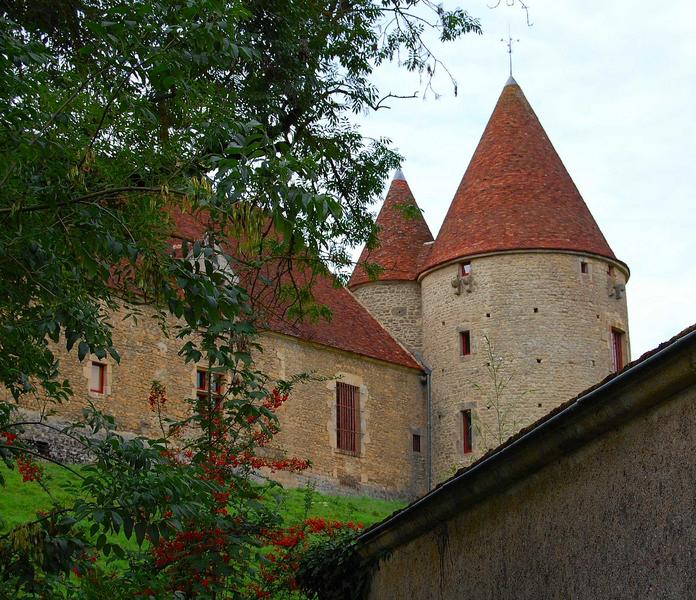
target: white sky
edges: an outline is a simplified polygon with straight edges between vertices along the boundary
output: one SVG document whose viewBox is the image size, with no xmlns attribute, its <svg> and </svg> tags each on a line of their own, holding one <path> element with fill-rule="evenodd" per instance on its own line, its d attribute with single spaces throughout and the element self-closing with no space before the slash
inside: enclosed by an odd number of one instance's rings
<svg viewBox="0 0 696 600">
<path fill-rule="evenodd" d="M 633 359 L 696 321 L 696 202 L 696 17 L 696 4 L 687 0 L 672 0 L 666 3 L 643 3 L 626 0 L 529 0 L 531 28 L 518 4 L 508 8 L 505 0 L 494 10 L 483 0 L 462 0 L 444 5 L 459 5 L 481 20 L 485 33 L 438 47 L 438 54 L 457 80 L 460 92 L 456 98 L 446 77 L 439 77 L 436 86 L 442 97 L 391 101 L 392 108 L 359 118 L 365 134 L 388 137 L 405 158 L 402 170 L 435 236 L 509 73 L 505 43 L 509 23 L 514 40 L 513 72 L 617 257 L 628 264 L 632 272 L 627 291 Z M 407 94 L 423 89 L 418 77 L 388 65 L 379 70 L 376 80 L 382 91 Z"/>
</svg>

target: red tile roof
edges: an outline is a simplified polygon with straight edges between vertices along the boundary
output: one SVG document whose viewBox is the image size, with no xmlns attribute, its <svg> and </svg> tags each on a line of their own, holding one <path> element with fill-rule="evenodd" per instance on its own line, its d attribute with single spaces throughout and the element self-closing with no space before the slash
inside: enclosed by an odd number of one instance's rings
<svg viewBox="0 0 696 600">
<path fill-rule="evenodd" d="M 376 263 L 385 270 L 377 277 L 377 281 L 412 281 L 417 279 L 431 246 L 423 246 L 427 242 L 432 242 L 433 238 L 428 226 L 402 173 L 398 171 L 390 186 L 386 198 L 377 218 L 376 222 L 381 228 L 378 235 L 379 246 L 372 250 L 364 249 L 350 279 L 349 286 L 351 287 L 370 282 L 370 280 L 362 265 L 366 262 Z"/>
<path fill-rule="evenodd" d="M 426 269 L 457 258 L 488 252 L 523 249 L 550 249 L 585 252 L 616 259 L 613 253 L 518 84 L 511 78 L 504 88 L 472 159 L 455 195 L 432 250 Z"/>
<path fill-rule="evenodd" d="M 409 352 L 405 350 L 355 298 L 347 289 L 341 286 L 337 287 L 329 276 L 318 276 L 313 283 L 312 291 L 315 301 L 329 308 L 331 312 L 331 319 L 293 321 L 285 317 L 270 319 L 270 330 L 313 342 L 380 360 L 420 370 L 421 366 Z"/>
<path fill-rule="evenodd" d="M 280 333 L 387 362 L 421 370 L 421 366 L 414 357 L 397 342 L 370 314 L 345 287 L 338 285 L 330 275 L 312 275 L 301 259 L 292 261 L 273 261 L 265 265 L 263 274 L 243 272 L 237 273 L 243 281 L 249 281 L 247 288 L 255 298 L 255 304 L 264 321 L 261 327 Z M 293 283 L 301 288 L 311 282 L 314 302 L 328 308 L 331 314 L 330 320 L 324 317 L 314 319 L 293 317 L 288 302 L 283 296 L 281 287 Z M 192 241 L 201 238 L 205 230 L 203 224 L 205 217 L 198 213 L 194 215 L 173 210 L 171 214 L 177 228 L 177 235 Z M 228 252 L 243 253 L 234 239 L 230 241 Z M 243 258 L 252 258 L 239 254 Z"/>
</svg>

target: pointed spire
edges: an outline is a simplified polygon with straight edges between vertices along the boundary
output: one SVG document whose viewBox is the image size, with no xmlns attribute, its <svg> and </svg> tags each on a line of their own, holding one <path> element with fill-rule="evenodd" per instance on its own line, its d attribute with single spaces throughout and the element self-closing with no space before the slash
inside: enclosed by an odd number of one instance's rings
<svg viewBox="0 0 696 600">
<path fill-rule="evenodd" d="M 401 169 L 397 169 L 391 183 L 385 200 L 376 220 L 380 230 L 378 235 L 379 245 L 372 250 L 364 249 L 350 279 L 349 287 L 371 282 L 362 265 L 366 262 L 379 264 L 384 270 L 376 280 L 381 281 L 412 281 L 416 279 L 422 267 L 426 253 L 430 249 L 433 238 Z"/>
<path fill-rule="evenodd" d="M 505 84 L 505 86 L 516 85 L 518 85 L 511 73 Z"/>
<path fill-rule="evenodd" d="M 551 249 L 591 253 L 614 259 L 614 255 L 519 86 L 511 77 L 504 88 L 466 172 L 453 199 L 428 260 L 427 269 L 462 257 L 489 252 L 525 249 Z"/>
</svg>

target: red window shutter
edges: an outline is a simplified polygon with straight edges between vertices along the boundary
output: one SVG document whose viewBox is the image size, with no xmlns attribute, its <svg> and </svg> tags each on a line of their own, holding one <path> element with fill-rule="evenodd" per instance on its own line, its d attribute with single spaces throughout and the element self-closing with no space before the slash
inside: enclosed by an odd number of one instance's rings
<svg viewBox="0 0 696 600">
<path fill-rule="evenodd" d="M 470 331 L 460 331 L 460 352 L 462 356 L 466 356 L 471 354 L 471 340 Z"/>
<path fill-rule="evenodd" d="M 106 371 L 106 365 L 102 364 L 103 363 L 91 362 L 90 380 L 90 384 L 89 388 L 91 392 L 101 393 L 105 393 Z"/>
<path fill-rule="evenodd" d="M 472 425 L 471 410 L 466 410 L 462 411 L 463 421 L 463 452 L 466 454 L 473 452 Z"/>
</svg>

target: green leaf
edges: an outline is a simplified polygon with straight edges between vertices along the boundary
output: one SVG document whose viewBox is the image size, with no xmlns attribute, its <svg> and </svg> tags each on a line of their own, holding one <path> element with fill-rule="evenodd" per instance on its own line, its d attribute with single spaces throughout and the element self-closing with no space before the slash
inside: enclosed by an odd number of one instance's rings
<svg viewBox="0 0 696 600">
<path fill-rule="evenodd" d="M 144 540 L 147 529 L 147 524 L 143 522 L 139 522 L 135 524 L 134 528 L 136 539 L 137 545 L 141 547 Z"/>
</svg>

